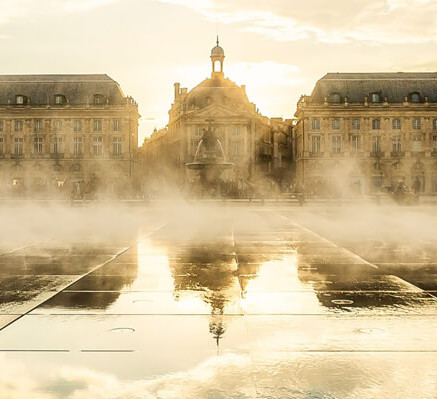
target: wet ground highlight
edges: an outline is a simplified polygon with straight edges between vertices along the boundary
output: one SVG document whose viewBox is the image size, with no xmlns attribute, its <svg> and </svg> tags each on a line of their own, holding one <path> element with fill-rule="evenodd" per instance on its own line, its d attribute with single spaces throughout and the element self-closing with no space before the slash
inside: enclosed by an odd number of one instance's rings
<svg viewBox="0 0 437 399">
<path fill-rule="evenodd" d="M 434 213 L 432 208 L 370 209 L 367 217 L 350 222 L 357 209 L 248 204 L 197 204 L 101 211 L 95 220 L 98 237 L 76 228 L 56 233 L 56 228 L 36 234 L 21 234 L 4 241 L 0 253 L 0 396 L 10 398 L 273 398 L 437 398 L 437 239 L 433 233 Z M 65 215 L 58 210 L 60 219 L 89 221 L 88 210 L 67 209 Z"/>
</svg>

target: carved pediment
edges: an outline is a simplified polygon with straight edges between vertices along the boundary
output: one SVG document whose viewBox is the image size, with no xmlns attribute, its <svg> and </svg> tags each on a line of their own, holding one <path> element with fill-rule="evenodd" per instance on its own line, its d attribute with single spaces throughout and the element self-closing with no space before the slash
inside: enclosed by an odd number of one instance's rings
<svg viewBox="0 0 437 399">
<path fill-rule="evenodd" d="M 186 115 L 191 118 L 208 119 L 214 119 L 214 118 L 218 119 L 223 118 L 223 119 L 230 118 L 247 118 L 247 115 L 239 109 L 235 108 L 230 108 L 222 106 L 213 105 L 206 108 L 199 110 L 193 111 Z"/>
</svg>

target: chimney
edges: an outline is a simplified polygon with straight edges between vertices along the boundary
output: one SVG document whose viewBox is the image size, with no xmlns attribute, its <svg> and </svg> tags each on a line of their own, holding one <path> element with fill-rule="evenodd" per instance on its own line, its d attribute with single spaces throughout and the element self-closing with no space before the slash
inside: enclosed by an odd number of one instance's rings
<svg viewBox="0 0 437 399">
<path fill-rule="evenodd" d="M 174 87 L 175 99 L 179 96 L 180 92 L 180 83 L 174 83 Z"/>
</svg>

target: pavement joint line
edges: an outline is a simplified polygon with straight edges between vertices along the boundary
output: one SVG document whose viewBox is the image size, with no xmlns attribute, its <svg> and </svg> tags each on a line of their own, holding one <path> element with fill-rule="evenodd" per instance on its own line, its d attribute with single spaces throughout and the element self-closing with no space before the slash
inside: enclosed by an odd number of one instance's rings
<svg viewBox="0 0 437 399">
<path fill-rule="evenodd" d="M 367 318 L 378 317 L 382 318 L 389 317 L 425 317 L 437 317 L 437 312 L 433 313 L 393 312 L 372 314 L 368 312 L 318 313 L 255 313 L 246 312 L 242 313 L 229 313 L 220 315 L 226 317 L 243 317 L 247 316 L 254 317 L 285 316 L 298 317 L 302 316 L 333 317 L 339 318 L 342 317 L 349 318 L 354 317 Z M 88 313 L 46 313 L 29 313 L 22 316 L 97 316 L 101 317 L 124 316 L 174 316 L 178 317 L 182 316 L 193 317 L 206 317 L 211 316 L 211 313 Z"/>
<path fill-rule="evenodd" d="M 80 350 L 80 352 L 85 353 L 130 353 L 137 352 L 134 350 L 127 350 L 119 349 L 121 350 L 113 349 L 115 350 L 109 349 L 100 349 L 102 350 L 94 349 L 90 349 L 86 350 Z"/>
<path fill-rule="evenodd" d="M 0 353 L 3 352 L 45 352 L 64 353 L 69 353 L 70 351 L 71 350 L 61 349 L 0 349 Z"/>
<path fill-rule="evenodd" d="M 336 243 L 331 241 L 300 224 L 292 221 L 290 218 L 284 215 L 277 213 L 277 215 L 281 217 L 283 220 L 287 220 L 288 222 L 296 225 L 301 227 L 308 232 L 313 234 L 318 237 L 322 240 L 333 244 L 340 248 L 344 249 L 346 252 L 360 260 L 364 261 L 367 265 L 376 269 L 380 269 L 379 267 L 374 264 L 371 263 L 362 258 L 358 255 L 344 247 Z M 403 279 L 398 276 L 396 276 L 397 278 L 405 284 L 409 286 L 414 287 L 417 292 L 423 292 L 423 289 L 422 289 L 407 281 Z"/>
<path fill-rule="evenodd" d="M 247 294 L 257 294 L 272 293 L 276 294 L 301 293 L 336 293 L 360 295 L 367 294 L 396 294 L 400 293 L 405 294 L 413 294 L 426 293 L 434 296 L 435 290 L 424 290 L 418 291 L 417 289 L 383 290 L 356 290 L 358 289 L 350 290 L 324 290 L 312 289 L 295 290 L 263 290 L 259 289 L 251 291 L 247 291 Z M 61 292 L 74 293 L 120 293 L 125 294 L 144 293 L 148 294 L 169 293 L 175 292 L 171 290 L 143 290 L 139 289 L 135 290 L 75 290 L 65 289 Z M 195 292 L 201 294 L 207 291 L 196 290 L 186 290 L 184 291 Z M 60 292 L 53 290 L 49 290 L 46 292 Z M 19 291 L 22 292 L 34 292 L 32 291 Z M 5 292 L 16 292 L 14 291 L 2 291 Z"/>
<path fill-rule="evenodd" d="M 303 350 L 305 349 L 300 350 L 296 349 L 297 350 L 274 350 L 268 353 L 437 353 L 437 349 L 433 350 L 419 350 L 421 349 L 415 350 L 414 349 L 408 350 L 403 350 L 405 349 L 400 350 L 380 349 L 381 350 L 375 349 L 364 350 L 342 349 L 337 349 L 339 350 L 333 349 L 332 350 L 326 349 L 313 349 Z M 261 354 L 264 351 L 260 351 Z"/>
<path fill-rule="evenodd" d="M 48 291 L 54 293 L 52 295 L 41 302 L 35 305 L 26 311 L 21 314 L 16 318 L 8 322 L 0 327 L 0 332 L 24 316 L 28 314 L 34 310 L 38 307 L 47 302 L 55 296 L 62 292 L 72 285 L 79 281 L 81 279 L 85 277 L 114 260 L 118 257 L 123 254 L 134 246 L 134 243 L 132 246 L 126 247 L 106 261 L 96 266 L 75 280 L 67 284 L 62 288 L 57 291 L 53 292 L 54 291 Z M 159 227 L 147 233 L 141 241 L 145 240 L 153 234 L 158 231 L 162 229 L 168 223 L 161 223 Z"/>
<path fill-rule="evenodd" d="M 358 255 L 344 247 L 335 242 L 331 241 L 317 233 L 298 223 L 292 221 L 290 218 L 283 215 L 278 214 L 280 217 L 289 222 L 298 226 L 309 233 L 314 235 L 323 241 L 332 244 L 338 248 L 343 250 L 354 258 L 373 268 L 378 269 L 380 269 L 375 265 L 362 258 Z"/>
<path fill-rule="evenodd" d="M 10 254 L 11 254 L 17 251 L 29 248 L 33 246 L 35 246 L 41 243 L 42 242 L 37 242 L 39 243 L 34 243 L 29 245 L 17 248 L 14 249 L 0 254 L 0 257 Z"/>
</svg>

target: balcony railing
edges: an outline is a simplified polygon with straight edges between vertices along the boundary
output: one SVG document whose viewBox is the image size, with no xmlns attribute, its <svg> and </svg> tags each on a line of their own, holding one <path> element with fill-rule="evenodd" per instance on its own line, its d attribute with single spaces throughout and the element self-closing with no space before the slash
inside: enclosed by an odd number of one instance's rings
<svg viewBox="0 0 437 399">
<path fill-rule="evenodd" d="M 309 155 L 311 157 L 321 157 L 323 155 L 322 152 L 310 152 Z"/>
<path fill-rule="evenodd" d="M 47 154 L 41 153 L 32 153 L 31 156 L 32 159 L 43 159 L 47 156 L 44 156 Z"/>
<path fill-rule="evenodd" d="M 380 151 L 372 151 L 370 154 L 371 157 L 374 157 L 379 158 L 384 157 L 384 152 Z"/>
<path fill-rule="evenodd" d="M 437 149 L 433 149 L 431 152 L 431 156 L 433 157 L 437 157 Z"/>
<path fill-rule="evenodd" d="M 405 156 L 405 152 L 403 151 L 393 151 L 390 153 L 391 157 L 396 158 L 403 157 Z"/>
<path fill-rule="evenodd" d="M 24 158 L 24 154 L 17 154 L 13 153 L 12 155 L 11 153 L 11 159 L 22 159 Z"/>
<path fill-rule="evenodd" d="M 113 159 L 119 159 L 123 158 L 123 154 L 111 153 L 110 156 Z"/>
</svg>

